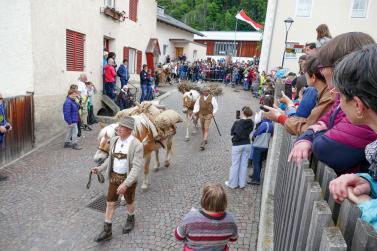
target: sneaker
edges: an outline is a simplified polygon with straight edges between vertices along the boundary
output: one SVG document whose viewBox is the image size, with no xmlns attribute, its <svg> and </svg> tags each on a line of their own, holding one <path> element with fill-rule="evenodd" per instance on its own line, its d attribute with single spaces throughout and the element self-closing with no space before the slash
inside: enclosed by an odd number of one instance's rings
<svg viewBox="0 0 377 251">
<path fill-rule="evenodd" d="M 229 181 L 225 181 L 225 185 L 229 188 L 231 189 L 235 189 L 237 187 L 232 187 L 229 185 Z"/>
<path fill-rule="evenodd" d="M 72 148 L 72 146 L 71 142 L 65 142 L 64 144 L 64 148 Z"/>
<path fill-rule="evenodd" d="M 81 147 L 76 143 L 77 144 L 74 144 L 72 145 L 72 149 L 76 150 L 80 150 L 83 148 Z"/>
</svg>

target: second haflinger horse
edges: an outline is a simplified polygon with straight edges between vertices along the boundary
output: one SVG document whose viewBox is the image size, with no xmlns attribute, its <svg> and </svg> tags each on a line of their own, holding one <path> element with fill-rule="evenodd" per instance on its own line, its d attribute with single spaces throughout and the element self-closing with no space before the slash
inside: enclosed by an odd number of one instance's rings
<svg viewBox="0 0 377 251">
<path fill-rule="evenodd" d="M 132 108 L 123 110 L 118 113 L 114 118 L 118 121 L 126 116 L 132 116 L 135 120 L 135 127 L 133 132 L 134 136 L 142 142 L 144 151 L 144 178 L 141 188 L 144 190 L 148 189 L 149 181 L 149 167 L 153 151 L 155 154 L 157 165 L 155 168 L 156 172 L 160 168 L 159 151 L 160 148 L 164 148 L 166 152 L 164 167 L 169 167 L 172 153 L 172 148 L 173 138 L 176 132 L 176 124 L 182 121 L 179 115 L 175 111 L 169 110 L 164 111 L 149 102 L 143 102 L 143 103 Z M 102 128 L 98 136 L 99 144 L 98 149 L 94 157 L 94 161 L 99 164 L 103 162 L 108 157 L 110 144 L 110 139 L 116 135 L 116 129 L 119 124 L 115 123 Z"/>
<path fill-rule="evenodd" d="M 185 140 L 188 141 L 190 140 L 190 122 L 192 119 L 193 123 L 193 128 L 192 133 L 194 134 L 196 133 L 197 125 L 197 120 L 190 118 L 193 118 L 193 111 L 195 103 L 200 96 L 200 93 L 196 90 L 192 90 L 188 91 L 183 94 L 183 111 L 186 115 L 186 131 Z"/>
</svg>

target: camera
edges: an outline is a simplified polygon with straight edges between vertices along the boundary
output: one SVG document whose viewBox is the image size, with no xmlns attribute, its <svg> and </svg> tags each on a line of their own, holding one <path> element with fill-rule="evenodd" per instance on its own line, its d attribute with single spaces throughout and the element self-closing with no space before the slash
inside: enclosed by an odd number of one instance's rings
<svg viewBox="0 0 377 251">
<path fill-rule="evenodd" d="M 8 123 L 6 126 L 5 124 L 5 129 L 8 130 L 10 129 L 10 125 Z"/>
<path fill-rule="evenodd" d="M 240 119 L 240 114 L 241 116 L 240 111 L 240 110 L 236 110 L 236 119 Z"/>
</svg>

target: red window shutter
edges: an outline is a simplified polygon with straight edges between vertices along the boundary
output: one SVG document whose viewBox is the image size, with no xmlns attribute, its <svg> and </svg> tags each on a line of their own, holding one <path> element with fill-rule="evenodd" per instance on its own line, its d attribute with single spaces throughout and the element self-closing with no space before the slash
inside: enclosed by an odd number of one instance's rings
<svg viewBox="0 0 377 251">
<path fill-rule="evenodd" d="M 138 49 L 137 54 L 137 73 L 140 73 L 142 69 L 142 51 L 139 51 Z"/>
<path fill-rule="evenodd" d="M 129 5 L 129 19 L 135 22 L 137 22 L 137 14 L 138 4 L 138 0 L 130 0 Z"/>
<path fill-rule="evenodd" d="M 67 71 L 83 71 L 84 69 L 84 51 L 85 35 L 81 33 L 75 32 L 70 30 L 66 30 L 66 59 Z"/>
<path fill-rule="evenodd" d="M 123 60 L 127 59 L 128 62 L 129 60 L 129 48 L 128 47 L 124 47 L 123 50 Z"/>
</svg>

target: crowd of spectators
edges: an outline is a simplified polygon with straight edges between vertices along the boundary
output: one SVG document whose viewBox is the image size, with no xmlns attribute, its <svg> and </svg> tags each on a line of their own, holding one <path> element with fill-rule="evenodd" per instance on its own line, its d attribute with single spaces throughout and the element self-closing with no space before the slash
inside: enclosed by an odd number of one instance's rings
<svg viewBox="0 0 377 251">
<path fill-rule="evenodd" d="M 377 168 L 376 117 L 377 83 L 376 66 L 377 46 L 373 38 L 363 32 L 348 32 L 332 38 L 326 25 L 321 25 L 317 27 L 318 42 L 306 44 L 306 54 L 299 59 L 300 70 L 297 76 L 292 73 L 277 72 L 271 81 L 279 79 L 284 86 L 282 92 L 277 94 L 278 100 L 272 105 L 264 106 L 263 117 L 282 125 L 287 132 L 298 137 L 287 160 L 299 164 L 314 157 L 334 170 L 338 177 L 330 183 L 330 191 L 336 201 L 340 203 L 347 198 L 356 203 L 361 210 L 363 219 L 373 225 L 377 231 L 377 199 L 376 192 Z"/>
</svg>

